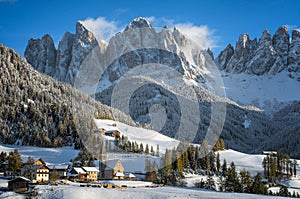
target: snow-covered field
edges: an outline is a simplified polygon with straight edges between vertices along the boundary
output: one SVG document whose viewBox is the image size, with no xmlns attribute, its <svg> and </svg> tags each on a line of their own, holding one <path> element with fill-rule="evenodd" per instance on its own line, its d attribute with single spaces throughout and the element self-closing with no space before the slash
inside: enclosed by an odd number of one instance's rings
<svg viewBox="0 0 300 199">
<path fill-rule="evenodd" d="M 248 154 L 243 153 L 229 149 L 230 150 L 220 151 L 219 150 L 221 164 L 223 164 L 224 159 L 226 159 L 227 163 L 227 166 L 230 166 L 230 163 L 233 161 L 235 165 L 237 170 L 240 171 L 244 169 L 250 172 L 251 175 L 254 176 L 258 173 L 261 173 L 262 175 L 263 171 L 262 162 L 265 155 L 261 155 L 257 154 L 256 155 Z"/>
<path fill-rule="evenodd" d="M 83 187 L 79 187 L 79 184 L 72 184 L 68 185 L 60 185 L 56 186 L 46 185 L 41 185 L 37 186 L 39 195 L 40 194 L 39 198 L 46 199 L 92 199 L 96 198 L 119 199 L 146 198 L 157 199 L 166 199 L 173 198 L 184 199 L 188 198 L 215 199 L 229 199 L 227 198 L 236 199 L 269 199 L 282 198 L 280 197 L 268 196 L 248 194 L 234 193 L 219 192 L 202 189 L 192 188 L 172 187 L 168 186 L 155 188 L 127 188 L 124 190 L 111 189 L 103 188 Z M 17 194 L 13 192 L 0 192 L 0 198 L 11 198 L 15 199 L 24 198 L 26 197 L 23 195 Z M 150 185 L 152 183 L 142 182 L 130 182 L 137 187 L 140 186 Z M 7 181 L 0 179 L 0 187 L 7 186 Z M 121 181 L 117 182 L 115 180 L 113 184 L 125 184 Z M 279 190 L 278 188 L 274 188 L 274 191 Z"/>
<path fill-rule="evenodd" d="M 3 151 L 8 153 L 14 150 L 14 149 L 18 149 L 19 153 L 20 153 L 23 159 L 23 161 L 27 161 L 27 158 L 30 156 L 34 158 L 40 158 L 40 157 L 47 163 L 51 163 L 56 164 L 70 162 L 70 160 L 76 157 L 79 151 L 74 149 L 73 147 L 50 148 L 35 147 L 31 146 L 26 146 L 8 145 L 0 144 L 0 152 Z"/>
<path fill-rule="evenodd" d="M 247 194 L 234 193 L 230 193 L 211 191 L 203 189 L 186 188 L 176 187 L 170 187 L 148 188 L 128 188 L 124 190 L 119 190 L 100 188 L 88 188 L 69 186 L 62 186 L 54 187 L 44 186 L 40 186 L 40 191 L 43 193 L 41 198 L 50 199 L 61 199 L 65 198 L 80 199 L 106 198 L 109 199 L 128 199 L 137 198 L 166 199 L 173 198 L 184 199 L 188 198 L 215 199 L 229 199 L 227 198 L 236 199 L 258 199 L 262 198 L 265 199 L 269 199 L 280 198 L 278 197 L 267 196 Z"/>
<path fill-rule="evenodd" d="M 110 120 L 95 120 L 95 122 L 98 128 L 103 128 L 110 131 L 111 130 L 116 130 L 120 131 L 123 135 L 127 136 L 129 141 L 135 141 L 138 143 L 144 143 L 144 148 L 146 144 L 148 144 L 150 149 L 151 145 L 156 152 L 157 143 L 159 145 L 159 149 L 160 153 L 165 153 L 166 148 L 171 149 L 172 149 L 178 145 L 179 141 L 177 140 L 161 134 L 155 131 L 141 128 L 135 127 L 130 126 L 123 123 Z M 117 126 L 112 125 L 117 123 Z"/>
</svg>

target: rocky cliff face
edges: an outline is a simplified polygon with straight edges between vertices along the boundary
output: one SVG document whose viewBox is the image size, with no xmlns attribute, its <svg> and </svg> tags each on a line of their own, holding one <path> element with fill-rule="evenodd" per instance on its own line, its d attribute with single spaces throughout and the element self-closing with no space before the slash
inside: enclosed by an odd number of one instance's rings
<svg viewBox="0 0 300 199">
<path fill-rule="evenodd" d="M 270 31 L 265 30 L 262 35 L 258 42 L 255 38 L 254 40 L 249 39 L 249 35 L 245 34 L 240 35 L 239 40 L 237 41 L 235 49 L 230 45 L 225 48 L 219 55 L 215 60 L 221 70 L 223 70 L 229 73 L 244 73 L 256 75 L 260 76 L 266 74 L 274 75 L 284 70 L 288 70 L 290 73 L 290 77 L 295 78 L 293 77 L 300 78 L 300 73 L 296 74 L 300 69 L 299 67 L 300 63 L 299 61 L 300 57 L 299 50 L 300 52 L 299 43 L 299 34 L 300 34 L 298 30 L 294 30 L 292 34 L 292 38 L 291 42 L 287 27 L 281 26 L 272 37 L 269 32 Z"/>
<path fill-rule="evenodd" d="M 293 78 L 295 74 L 300 73 L 300 33 L 298 30 L 294 30 L 292 33 L 292 39 L 289 47 L 289 51 L 287 60 L 288 70 Z M 298 81 L 300 81 L 300 77 L 298 75 Z"/>
<path fill-rule="evenodd" d="M 77 73 L 79 69 L 80 65 L 84 59 L 91 50 L 99 44 L 93 34 L 84 27 L 80 21 L 76 25 L 76 33 L 74 34 L 67 32 L 59 43 L 57 51 L 55 48 L 53 40 L 50 35 L 46 35 L 41 39 L 29 39 L 27 47 L 25 51 L 25 57 L 30 64 L 38 71 L 46 74 L 59 80 L 70 84 L 74 84 L 74 78 Z"/>
<path fill-rule="evenodd" d="M 174 67 L 178 67 L 178 71 L 188 77 L 200 81 L 204 81 L 202 76 L 205 69 L 205 63 L 207 58 L 211 59 L 212 54 L 210 50 L 206 50 L 194 51 L 192 43 L 182 34 L 175 28 L 171 30 L 165 27 L 158 33 L 145 18 L 137 18 L 126 27 L 123 32 L 118 34 L 111 38 L 108 44 L 105 44 L 101 41 L 97 41 L 94 35 L 89 31 L 79 22 L 76 25 L 76 33 L 74 34 L 67 32 L 59 43 L 58 49 L 55 49 L 53 40 L 50 35 L 46 35 L 41 39 L 29 39 L 27 47 L 25 51 L 25 57 L 30 64 L 37 70 L 59 80 L 73 85 L 75 77 L 82 63 L 87 56 L 95 47 L 99 47 L 99 49 L 103 54 L 100 59 L 105 63 L 110 64 L 111 61 L 116 65 L 109 72 L 110 79 L 116 80 L 127 70 L 125 69 L 132 61 L 136 65 L 144 64 L 153 61 L 169 65 Z M 142 54 L 136 54 L 135 58 L 132 58 L 128 55 L 126 59 L 121 62 L 114 62 L 120 56 L 136 49 L 142 49 L 144 48 L 153 48 L 152 52 L 148 51 L 147 58 Z M 175 54 L 180 55 L 180 59 L 162 57 L 161 50 L 169 51 Z M 196 65 L 200 66 L 200 68 L 194 67 Z M 138 29 L 142 31 L 134 31 Z M 164 60 L 158 61 L 163 58 Z"/>
</svg>

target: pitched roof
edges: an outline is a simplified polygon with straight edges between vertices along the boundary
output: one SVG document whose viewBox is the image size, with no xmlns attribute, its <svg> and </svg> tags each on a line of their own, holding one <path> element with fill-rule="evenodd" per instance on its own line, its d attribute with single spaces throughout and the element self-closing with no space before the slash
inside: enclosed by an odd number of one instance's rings
<svg viewBox="0 0 300 199">
<path fill-rule="evenodd" d="M 129 178 L 135 178 L 136 176 L 134 174 L 130 173 L 128 175 Z"/>
<path fill-rule="evenodd" d="M 95 167 L 82 167 L 84 171 L 89 172 L 99 172 L 99 170 Z"/>
<path fill-rule="evenodd" d="M 17 181 L 18 180 L 29 181 L 30 183 L 30 180 L 22 176 L 21 176 L 19 177 L 18 177 L 14 179 L 9 181 L 10 182 Z"/>
<path fill-rule="evenodd" d="M 84 174 L 86 173 L 82 168 L 78 167 L 73 167 L 72 171 L 73 169 L 76 173 L 81 174 L 79 173 Z"/>
<path fill-rule="evenodd" d="M 48 168 L 51 170 L 55 170 L 53 169 L 58 170 L 67 170 L 69 167 L 69 165 L 48 165 Z"/>
<path fill-rule="evenodd" d="M 36 159 L 34 160 L 34 164 L 38 164 L 36 163 L 40 162 L 45 165 L 46 165 L 46 162 L 41 158 Z"/>
</svg>

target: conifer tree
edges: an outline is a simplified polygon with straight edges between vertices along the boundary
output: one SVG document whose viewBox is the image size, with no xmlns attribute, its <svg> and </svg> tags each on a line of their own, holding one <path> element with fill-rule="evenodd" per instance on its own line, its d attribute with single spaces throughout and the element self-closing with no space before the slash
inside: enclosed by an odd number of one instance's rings
<svg viewBox="0 0 300 199">
<path fill-rule="evenodd" d="M 155 155 L 154 152 L 154 150 L 152 144 L 151 147 L 150 152 L 153 157 Z"/>
<path fill-rule="evenodd" d="M 209 155 L 206 155 L 205 158 L 206 170 L 210 171 L 211 169 L 211 167 Z"/>
<path fill-rule="evenodd" d="M 149 148 L 148 144 L 146 144 L 145 153 L 147 155 L 149 155 Z"/>
<path fill-rule="evenodd" d="M 216 167 L 218 174 L 220 171 L 221 166 L 220 159 L 220 155 L 221 154 L 217 153 L 216 160 Z"/>
<path fill-rule="evenodd" d="M 268 179 L 267 172 L 267 160 L 264 156 L 262 164 L 263 166 L 264 172 L 264 176 L 267 180 Z"/>
<path fill-rule="evenodd" d="M 262 180 L 262 178 L 260 174 L 258 172 L 257 175 L 255 177 L 251 187 L 251 193 L 258 194 L 265 194 L 267 191 L 263 184 L 261 180 Z"/>
<path fill-rule="evenodd" d="M 226 173 L 225 186 L 226 191 L 231 192 L 239 192 L 241 191 L 241 187 L 238 176 L 236 170 L 236 168 L 234 162 L 231 162 L 231 164 Z"/>
<path fill-rule="evenodd" d="M 165 164 L 167 175 L 167 176 L 171 173 L 172 165 L 172 154 L 171 150 L 166 149 L 165 158 Z"/>
<path fill-rule="evenodd" d="M 179 153 L 178 151 L 176 155 L 177 157 L 177 166 L 178 172 L 183 172 L 183 164 L 182 157 Z"/>
<path fill-rule="evenodd" d="M 250 173 L 247 171 L 244 170 L 240 171 L 241 187 L 241 191 L 246 193 L 250 193 L 251 191 L 252 181 Z"/>
<path fill-rule="evenodd" d="M 22 166 L 23 162 L 22 164 L 22 159 L 18 151 L 18 149 L 16 149 L 12 152 L 10 152 L 8 160 L 8 167 L 14 174 L 15 175 L 17 171 L 19 171 Z"/>
<path fill-rule="evenodd" d="M 199 159 L 199 148 L 197 145 L 195 148 L 195 156 L 194 160 L 195 164 L 195 168 L 196 170 L 200 168 Z"/>
<path fill-rule="evenodd" d="M 144 150 L 143 143 L 140 143 L 140 146 L 138 152 L 144 152 Z"/>
<path fill-rule="evenodd" d="M 225 175 L 226 175 L 227 171 L 227 164 L 226 159 L 223 160 L 222 169 L 222 174 Z"/>
<path fill-rule="evenodd" d="M 293 168 L 294 172 L 293 171 L 295 177 L 297 174 L 296 165 L 297 167 L 297 162 L 294 158 L 293 164 Z"/>
</svg>

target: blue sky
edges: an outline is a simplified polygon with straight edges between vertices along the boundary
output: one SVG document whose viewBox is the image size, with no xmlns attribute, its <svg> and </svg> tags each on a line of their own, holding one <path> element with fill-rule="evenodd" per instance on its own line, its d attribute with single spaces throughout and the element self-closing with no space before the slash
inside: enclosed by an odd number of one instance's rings
<svg viewBox="0 0 300 199">
<path fill-rule="evenodd" d="M 107 25 L 100 30 L 105 34 L 112 33 L 119 30 L 130 22 L 135 18 L 140 16 L 147 17 L 151 20 L 154 26 L 161 27 L 166 23 L 170 26 L 179 24 L 184 28 L 193 28 L 195 34 L 199 32 L 204 34 L 205 39 L 209 40 L 208 45 L 212 45 L 214 53 L 217 53 L 229 43 L 235 44 L 236 41 L 241 33 L 249 33 L 251 38 L 260 37 L 263 30 L 268 29 L 273 34 L 280 25 L 288 25 L 291 29 L 300 28 L 300 1 L 296 0 L 291 0 L 287 1 L 281 0 L 254 0 L 250 1 L 240 0 L 235 1 L 231 0 L 212 0 L 208 1 L 186 0 L 181 1 L 171 0 L 131 1 L 127 0 L 120 0 L 104 1 L 100 0 L 88 1 L 62 1 L 54 0 L 50 1 L 32 0 L 0 0 L 0 42 L 14 49 L 23 56 L 28 39 L 33 38 L 40 38 L 47 33 L 51 35 L 56 43 L 60 40 L 66 31 L 75 33 L 75 25 L 78 20 L 85 20 L 90 17 L 90 23 L 97 22 Z"/>
</svg>

